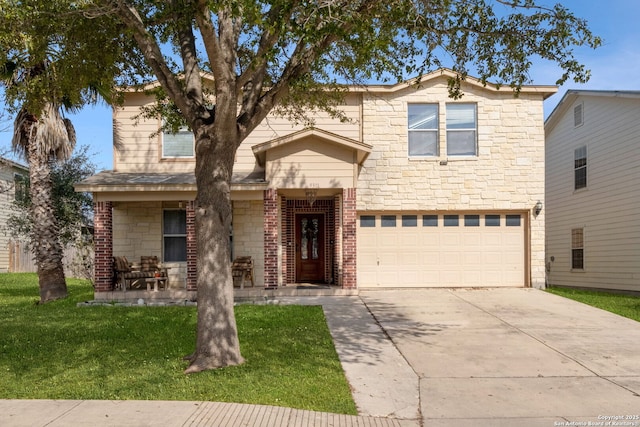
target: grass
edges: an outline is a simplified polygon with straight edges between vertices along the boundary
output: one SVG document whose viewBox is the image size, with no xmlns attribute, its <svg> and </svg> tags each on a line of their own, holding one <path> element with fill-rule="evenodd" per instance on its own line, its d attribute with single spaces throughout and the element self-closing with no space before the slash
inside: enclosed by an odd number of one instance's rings
<svg viewBox="0 0 640 427">
<path fill-rule="evenodd" d="M 566 288 L 554 288 L 548 289 L 548 292 L 568 298 L 623 316 L 640 322 L 640 297 L 620 294 L 596 291 L 572 289 Z"/>
<path fill-rule="evenodd" d="M 273 405 L 353 415 L 357 412 L 327 327 L 322 308 L 317 306 L 283 306 L 243 305 L 235 307 L 242 353 L 246 360 L 244 365 L 189 375 L 182 374 L 187 365 L 181 357 L 192 352 L 195 344 L 196 310 L 192 307 L 75 307 L 78 302 L 92 299 L 92 288 L 87 281 L 68 279 L 69 298 L 38 306 L 37 277 L 33 274 L 5 274 L 0 274 L 0 399 L 25 399 L 203 400 Z"/>
</svg>

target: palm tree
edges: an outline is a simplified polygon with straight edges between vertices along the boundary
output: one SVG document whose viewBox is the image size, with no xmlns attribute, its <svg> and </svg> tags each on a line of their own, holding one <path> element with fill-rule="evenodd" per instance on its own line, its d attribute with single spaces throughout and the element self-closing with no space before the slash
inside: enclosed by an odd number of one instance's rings
<svg viewBox="0 0 640 427">
<path fill-rule="evenodd" d="M 23 156 L 29 165 L 31 206 L 30 211 L 30 218 L 32 225 L 31 246 L 36 262 L 39 281 L 40 303 L 67 297 L 67 289 L 63 265 L 63 247 L 59 239 L 57 220 L 54 211 L 52 192 L 51 166 L 53 162 L 66 160 L 71 156 L 76 140 L 75 130 L 70 120 L 62 117 L 59 106 L 47 101 L 39 115 L 33 114 L 23 107 L 16 116 L 12 144 L 14 151 Z"/>
</svg>

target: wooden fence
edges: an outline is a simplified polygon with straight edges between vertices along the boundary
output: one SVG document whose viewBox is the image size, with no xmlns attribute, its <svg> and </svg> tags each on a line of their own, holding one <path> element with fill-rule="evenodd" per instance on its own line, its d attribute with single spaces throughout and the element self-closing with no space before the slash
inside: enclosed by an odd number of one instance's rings
<svg viewBox="0 0 640 427">
<path fill-rule="evenodd" d="M 85 245 L 80 248 L 72 246 L 66 246 L 63 261 L 66 277 L 73 277 L 91 279 L 93 268 L 93 260 L 94 254 L 92 245 Z M 25 242 L 17 241 L 11 241 L 9 244 L 9 263 L 8 272 L 37 272 L 36 264 L 32 253 Z"/>
</svg>

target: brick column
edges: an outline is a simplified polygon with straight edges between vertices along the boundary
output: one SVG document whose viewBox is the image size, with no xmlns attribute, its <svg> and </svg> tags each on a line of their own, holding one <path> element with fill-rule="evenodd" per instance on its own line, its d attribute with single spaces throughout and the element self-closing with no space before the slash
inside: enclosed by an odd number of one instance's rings
<svg viewBox="0 0 640 427">
<path fill-rule="evenodd" d="M 95 248 L 94 271 L 94 286 L 95 292 L 105 292 L 113 290 L 113 223 L 112 202 L 96 202 L 94 205 L 94 230 Z"/>
<path fill-rule="evenodd" d="M 264 211 L 264 284 L 265 288 L 276 288 L 278 284 L 278 198 L 276 189 L 268 189 L 264 191 L 263 201 Z"/>
<path fill-rule="evenodd" d="M 343 191 L 342 220 L 343 232 L 342 239 L 343 273 L 342 288 L 357 288 L 356 267 L 356 188 L 345 188 Z"/>
<path fill-rule="evenodd" d="M 187 270 L 186 287 L 187 291 L 197 291 L 197 245 L 196 238 L 195 215 L 195 201 L 189 201 L 186 206 L 187 248 Z"/>
</svg>

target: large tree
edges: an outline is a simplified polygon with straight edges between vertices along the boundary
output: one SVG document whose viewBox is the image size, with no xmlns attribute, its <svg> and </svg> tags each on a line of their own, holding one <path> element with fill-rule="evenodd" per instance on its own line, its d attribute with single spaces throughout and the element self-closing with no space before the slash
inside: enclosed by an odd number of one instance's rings
<svg viewBox="0 0 640 427">
<path fill-rule="evenodd" d="M 597 47 L 601 41 L 592 35 L 585 22 L 560 5 L 544 7 L 531 0 L 119 0 L 85 0 L 81 2 L 69 1 L 67 6 L 75 12 L 82 8 L 80 21 L 93 20 L 93 29 L 83 46 L 90 43 L 94 32 L 110 34 L 122 44 L 131 39 L 161 88 L 159 111 L 175 111 L 195 135 L 197 197 L 196 201 L 198 316 L 197 341 L 187 373 L 242 363 L 233 309 L 233 291 L 227 238 L 232 216 L 230 189 L 235 152 L 242 142 L 273 109 L 301 120 L 310 108 L 322 108 L 339 115 L 335 99 L 344 91 L 343 83 L 357 84 L 373 81 L 396 81 L 447 65 L 459 74 L 450 83 L 451 96 L 460 96 L 460 83 L 470 69 L 484 81 L 491 79 L 516 91 L 527 80 L 534 56 L 557 63 L 560 69 L 559 84 L 570 78 L 580 82 L 588 79 L 588 72 L 574 57 L 575 46 Z M 15 1 L 11 4 L 63 4 L 63 0 Z M 116 22 L 123 30 L 103 29 L 98 19 L 111 25 Z M 135 61 L 134 50 L 122 49 L 130 53 L 125 64 Z M 60 24 L 49 29 L 53 35 L 65 28 Z M 105 51 L 99 48 L 85 54 L 99 56 Z M 204 81 L 205 74 L 214 78 L 211 86 Z M 124 62 L 122 57 L 115 55 L 111 60 Z M 166 109 L 166 99 L 173 105 Z"/>
<path fill-rule="evenodd" d="M 459 96 L 460 83 L 470 68 L 483 80 L 494 79 L 517 90 L 527 80 L 532 57 L 536 56 L 556 62 L 562 70 L 558 83 L 570 78 L 585 82 L 589 73 L 574 58 L 573 46 L 586 45 L 595 48 L 601 41 L 592 35 L 584 21 L 577 18 L 562 6 L 542 7 L 529 0 L 170 0 L 163 2 L 140 0 L 93 0 L 100 12 L 116 17 L 126 26 L 163 91 L 195 135 L 197 196 L 196 201 L 198 314 L 197 343 L 187 373 L 242 363 L 233 310 L 233 291 L 227 237 L 232 215 L 230 188 L 235 152 L 241 143 L 274 108 L 297 117 L 308 108 L 319 107 L 336 112 L 330 94 L 340 93 L 340 84 L 389 79 L 397 80 L 445 65 L 459 73 L 460 78 L 451 82 L 451 96 Z M 203 79 L 205 72 L 214 78 L 210 97 Z"/>
</svg>

